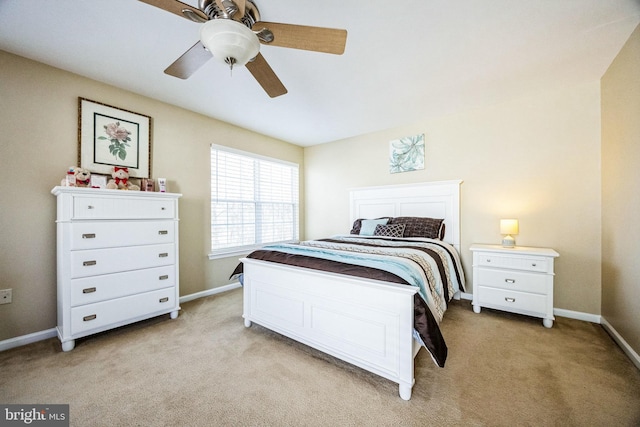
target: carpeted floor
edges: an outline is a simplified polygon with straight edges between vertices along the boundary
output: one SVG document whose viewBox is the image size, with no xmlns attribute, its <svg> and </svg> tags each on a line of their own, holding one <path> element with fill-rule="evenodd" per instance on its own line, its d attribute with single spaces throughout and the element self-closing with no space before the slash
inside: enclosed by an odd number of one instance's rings
<svg viewBox="0 0 640 427">
<path fill-rule="evenodd" d="M 640 373 L 599 325 L 559 317 L 551 330 L 543 327 L 539 319 L 486 310 L 474 315 L 469 301 L 453 302 L 441 326 L 450 351 L 445 368 L 438 368 L 423 349 L 416 358 L 416 382 L 410 402 L 399 399 L 397 385 L 254 325 L 250 328 L 243 327 L 241 289 L 226 293 L 185 303 L 178 319 L 172 320 L 165 316 L 79 340 L 74 350 L 64 354 L 55 338 L 0 353 L 0 403 L 44 404 L 69 403 L 71 426 L 393 426 L 457 425 L 463 426 L 640 426 Z"/>
</svg>

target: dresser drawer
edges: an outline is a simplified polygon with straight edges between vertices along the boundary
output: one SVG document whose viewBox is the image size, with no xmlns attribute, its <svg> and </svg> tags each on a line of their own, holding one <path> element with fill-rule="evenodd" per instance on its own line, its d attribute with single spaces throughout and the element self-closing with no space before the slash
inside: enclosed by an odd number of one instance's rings
<svg viewBox="0 0 640 427">
<path fill-rule="evenodd" d="M 73 219 L 147 219 L 162 218 L 171 219 L 176 215 L 174 201 L 170 199 L 152 199 L 140 197 L 116 197 L 112 196 L 106 197 L 102 197 L 98 195 L 74 196 L 73 205 Z"/>
<path fill-rule="evenodd" d="M 176 292 L 175 288 L 167 288 L 165 289 L 129 296 L 112 300 L 71 308 L 71 333 L 74 335 L 79 334 L 97 329 L 103 329 L 115 324 L 126 322 L 133 317 L 142 317 L 165 310 L 170 310 L 176 308 Z"/>
<path fill-rule="evenodd" d="M 160 267 L 140 270 L 75 279 L 71 279 L 71 305 L 72 307 L 149 291 L 170 287 L 175 287 L 176 283 L 175 272 L 175 266 Z"/>
<path fill-rule="evenodd" d="M 74 250 L 129 246 L 151 244 L 157 244 L 170 243 L 174 242 L 174 231 L 175 223 L 172 221 L 104 221 L 102 222 L 84 222 L 71 224 L 71 249 Z"/>
<path fill-rule="evenodd" d="M 547 294 L 547 280 L 546 275 L 535 273 L 529 273 L 511 270 L 497 270 L 485 268 L 479 268 L 477 271 L 476 281 L 479 286 L 487 286 L 505 289 L 543 294 Z"/>
<path fill-rule="evenodd" d="M 71 251 L 70 257 L 71 263 L 71 278 L 79 278 L 142 269 L 175 264 L 175 244 L 162 244 L 160 245 L 152 245 L 75 251 Z"/>
<path fill-rule="evenodd" d="M 532 294 L 523 292 L 479 286 L 478 291 L 478 301 L 480 305 L 490 307 L 512 311 L 525 311 L 533 313 L 539 313 L 544 314 L 547 310 L 547 296 L 538 294 Z"/>
<path fill-rule="evenodd" d="M 514 269 L 541 272 L 547 272 L 548 266 L 548 260 L 542 257 L 525 257 L 517 255 L 510 256 L 508 255 L 500 255 L 489 253 L 478 253 L 478 265 L 490 267 Z"/>
</svg>

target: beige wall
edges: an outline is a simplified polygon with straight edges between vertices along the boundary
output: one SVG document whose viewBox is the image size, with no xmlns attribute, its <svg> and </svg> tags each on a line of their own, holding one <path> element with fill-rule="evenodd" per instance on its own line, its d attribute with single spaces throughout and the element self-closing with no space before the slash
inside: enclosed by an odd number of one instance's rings
<svg viewBox="0 0 640 427">
<path fill-rule="evenodd" d="M 556 263 L 555 307 L 594 314 L 600 314 L 600 204 L 600 100 L 599 81 L 485 108 L 425 121 L 401 128 L 361 136 L 305 149 L 307 229 L 307 239 L 349 231 L 348 190 L 353 187 L 457 179 L 461 179 L 462 257 L 469 282 L 471 282 L 471 255 L 468 249 L 472 243 L 500 243 L 499 218 L 516 217 L 520 219 L 520 234 L 515 238 L 519 245 L 552 247 L 561 254 Z M 390 175 L 388 169 L 389 140 L 424 132 L 426 144 L 426 166 L 424 170 Z"/>
<path fill-rule="evenodd" d="M 638 260 L 638 249 L 640 245 L 640 228 L 637 223 L 640 212 L 640 27 L 639 25 L 602 78 L 602 200 L 603 259 L 602 264 L 602 315 L 639 355 L 640 353 L 640 264 Z"/>
<path fill-rule="evenodd" d="M 77 110 L 78 96 L 152 116 L 153 120 L 153 176 L 168 177 L 169 191 L 183 193 L 180 203 L 180 294 L 186 295 L 226 284 L 237 258 L 209 261 L 207 255 L 209 248 L 210 195 L 209 144 L 214 143 L 299 163 L 304 174 L 302 148 L 214 120 L 197 114 L 0 51 L 0 289 L 13 288 L 13 304 L 0 305 L 0 340 L 45 330 L 56 326 L 55 198 L 49 191 L 60 182 L 67 167 L 77 164 Z M 300 230 L 304 230 L 303 211 Z"/>
</svg>

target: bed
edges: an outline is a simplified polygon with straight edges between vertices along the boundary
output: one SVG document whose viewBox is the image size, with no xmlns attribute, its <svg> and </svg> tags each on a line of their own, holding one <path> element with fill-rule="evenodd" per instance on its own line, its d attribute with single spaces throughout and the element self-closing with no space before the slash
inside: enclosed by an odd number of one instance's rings
<svg viewBox="0 0 640 427">
<path fill-rule="evenodd" d="M 459 192 L 461 181 L 442 181 L 405 185 L 361 188 L 350 191 L 350 228 L 350 232 L 325 239 L 289 244 L 270 245 L 243 258 L 236 272 L 240 275 L 243 286 L 243 317 L 246 328 L 255 323 L 397 383 L 400 397 L 405 400 L 410 400 L 414 381 L 414 357 L 425 346 L 437 366 L 443 367 L 447 354 L 447 348 L 438 326 L 450 298 L 457 298 L 464 289 L 464 277 L 459 257 L 460 241 Z M 434 238 L 406 237 L 399 233 L 398 226 L 411 227 L 401 223 L 416 218 L 427 218 L 442 220 Z M 428 284 L 419 284 L 429 274 Z M 416 264 L 422 273 L 415 272 Z M 431 282 L 437 283 L 432 290 Z"/>
</svg>

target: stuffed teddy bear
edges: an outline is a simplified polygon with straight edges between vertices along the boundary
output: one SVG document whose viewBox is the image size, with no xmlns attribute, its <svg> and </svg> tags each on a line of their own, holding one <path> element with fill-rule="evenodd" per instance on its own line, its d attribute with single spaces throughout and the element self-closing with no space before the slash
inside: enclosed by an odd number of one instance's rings
<svg viewBox="0 0 640 427">
<path fill-rule="evenodd" d="M 127 167 L 119 167 L 115 166 L 112 173 L 112 179 L 110 179 L 106 187 L 108 189 L 116 189 L 133 190 L 137 191 L 140 190 L 140 187 L 136 185 L 129 182 L 129 175 Z"/>
<path fill-rule="evenodd" d="M 91 185 L 90 180 L 91 182 L 91 174 L 89 170 L 84 168 L 75 168 L 74 171 L 76 182 L 76 186 L 79 187 L 90 187 Z"/>
<path fill-rule="evenodd" d="M 90 180 L 91 174 L 89 170 L 83 168 L 71 166 L 67 171 L 67 176 L 72 176 L 71 181 L 68 177 L 61 180 L 61 186 L 90 187 Z"/>
</svg>

